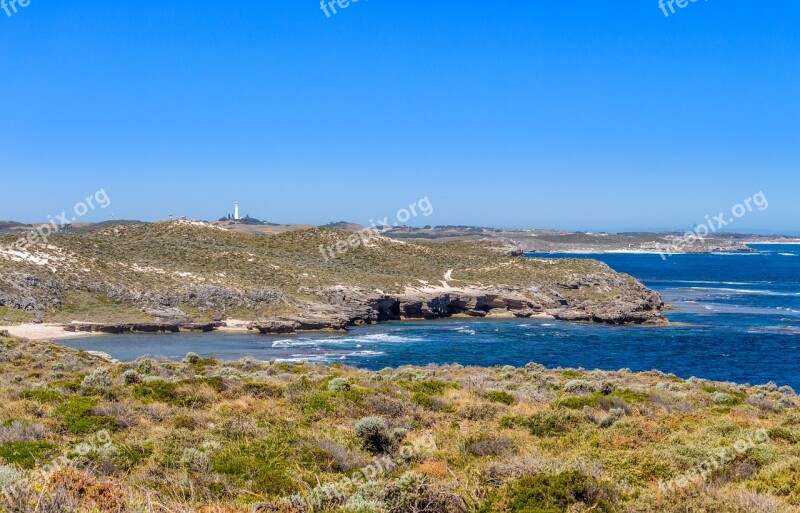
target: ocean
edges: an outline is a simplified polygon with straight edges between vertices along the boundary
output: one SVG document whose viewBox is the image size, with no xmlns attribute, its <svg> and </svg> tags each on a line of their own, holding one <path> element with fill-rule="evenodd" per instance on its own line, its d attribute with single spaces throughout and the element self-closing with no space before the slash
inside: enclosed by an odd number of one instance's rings
<svg viewBox="0 0 800 513">
<path fill-rule="evenodd" d="M 201 334 L 136 334 L 73 339 L 60 342 L 71 347 L 105 352 L 125 362 L 144 355 L 178 359 L 190 351 L 227 360 L 249 356 L 263 360 L 300 361 L 344 364 L 372 370 L 405 365 L 460 364 L 467 366 L 524 365 L 531 361 L 550 367 L 643 371 L 655 369 L 687 378 L 693 376 L 715 380 L 759 385 L 770 381 L 800 389 L 800 246 L 759 245 L 755 254 L 673 255 L 664 260 L 657 254 L 542 254 L 530 256 L 553 258 L 594 258 L 637 278 L 660 293 L 675 308 L 667 313 L 671 326 L 613 326 L 571 323 L 549 320 L 447 320 L 401 322 L 355 328 L 345 335 L 306 334 L 292 337 L 210 332 Z"/>
</svg>

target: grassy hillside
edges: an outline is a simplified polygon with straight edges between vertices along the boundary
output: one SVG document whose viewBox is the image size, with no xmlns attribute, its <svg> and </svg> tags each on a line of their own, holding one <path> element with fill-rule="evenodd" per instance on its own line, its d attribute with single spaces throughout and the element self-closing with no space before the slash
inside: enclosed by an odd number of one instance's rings
<svg viewBox="0 0 800 513">
<path fill-rule="evenodd" d="M 409 367 L 373 373 L 335 366 L 265 364 L 250 360 L 224 364 L 190 354 L 182 364 L 144 359 L 118 366 L 78 351 L 0 336 L 0 486 L 4 487 L 0 511 L 220 511 L 347 512 L 576 512 L 587 511 L 654 512 L 792 512 L 800 505 L 800 423 L 797 397 L 789 388 L 741 386 L 693 379 L 688 382 L 667 374 L 545 369 L 533 363 L 523 368 Z"/>
<path fill-rule="evenodd" d="M 614 305 L 616 299 L 637 301 L 651 293 L 631 277 L 615 273 L 602 263 L 585 260 L 536 260 L 508 255 L 500 242 L 411 243 L 382 237 L 362 241 L 358 235 L 337 230 L 310 229 L 265 236 L 242 234 L 199 223 L 172 222 L 167 223 L 122 225 L 75 235 L 54 235 L 44 244 L 30 245 L 22 256 L 9 253 L 0 254 L 0 306 L 32 309 L 46 310 L 46 320 L 98 320 L 86 317 L 98 303 L 116 304 L 120 322 L 141 320 L 143 311 L 170 308 L 181 311 L 191 318 L 223 318 L 238 315 L 256 316 L 304 309 L 305 305 L 329 302 L 327 290 L 341 286 L 382 294 L 400 294 L 410 287 L 441 285 L 447 275 L 448 285 L 455 288 L 501 286 L 520 293 L 545 309 L 567 304 Z M 9 237 L 0 237 L 0 245 L 14 241 Z M 32 282 L 19 276 L 38 278 Z"/>
<path fill-rule="evenodd" d="M 371 239 L 367 244 L 358 244 L 341 255 L 325 260 L 319 247 L 335 247 L 340 241 L 347 242 L 353 234 L 335 230 L 315 229 L 290 232 L 265 237 L 240 234 L 221 229 L 175 222 L 119 227 L 74 236 L 64 235 L 51 237 L 50 243 L 59 249 L 35 247 L 34 253 L 48 260 L 48 264 L 39 265 L 1 260 L 3 268 L 14 267 L 34 272 L 46 271 L 50 265 L 65 277 L 83 281 L 92 272 L 92 279 L 144 284 L 151 289 L 167 290 L 172 284 L 192 283 L 223 284 L 243 287 L 270 286 L 291 290 L 303 286 L 324 286 L 334 283 L 353 284 L 398 291 L 407 285 L 418 285 L 420 280 L 439 283 L 448 269 L 458 264 L 457 279 L 465 284 L 489 284 L 526 285 L 533 279 L 545 274 L 558 278 L 573 274 L 598 271 L 606 267 L 595 262 L 577 260 L 544 262 L 519 259 L 500 260 L 499 243 L 479 242 L 434 244 L 406 243 L 384 238 Z"/>
</svg>

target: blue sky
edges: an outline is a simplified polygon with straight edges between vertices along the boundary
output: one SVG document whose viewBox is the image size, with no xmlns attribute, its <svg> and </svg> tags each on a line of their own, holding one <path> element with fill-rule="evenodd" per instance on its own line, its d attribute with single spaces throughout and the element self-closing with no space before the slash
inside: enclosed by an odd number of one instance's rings
<svg viewBox="0 0 800 513">
<path fill-rule="evenodd" d="M 0 192 L 0 219 L 43 221 L 102 188 L 112 200 L 111 208 L 93 211 L 85 219 L 130 218 L 156 220 L 172 214 L 207 219 L 227 214 L 238 199 L 245 213 L 270 221 L 320 223 L 344 219 L 362 223 L 390 215 L 422 197 L 429 197 L 435 212 L 415 224 L 468 224 L 598 230 L 688 228 L 762 190 L 771 206 L 737 220 L 735 230 L 800 233 L 800 100 L 799 2 L 720 0 L 693 2 L 666 18 L 655 0 L 607 2 L 457 2 L 441 0 L 360 0 L 328 18 L 314 0 L 217 2 L 177 0 L 166 2 L 32 0 L 10 17 L 0 10 Z"/>
</svg>

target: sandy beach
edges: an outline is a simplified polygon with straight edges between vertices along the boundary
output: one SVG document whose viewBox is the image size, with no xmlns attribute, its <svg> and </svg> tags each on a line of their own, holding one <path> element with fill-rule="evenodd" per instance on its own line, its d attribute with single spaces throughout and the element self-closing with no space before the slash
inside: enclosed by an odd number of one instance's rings
<svg viewBox="0 0 800 513">
<path fill-rule="evenodd" d="M 53 341 L 94 336 L 101 336 L 105 334 L 101 333 L 94 333 L 81 331 L 77 332 L 64 331 L 62 324 L 37 324 L 29 323 L 24 324 L 5 326 L 0 326 L 0 330 L 5 330 L 12 336 L 42 341 Z M 214 330 L 222 332 L 248 332 L 247 325 L 251 322 L 242 320 L 231 319 L 224 321 L 227 325 Z"/>
<path fill-rule="evenodd" d="M 216 329 L 215 331 L 226 332 L 248 332 L 248 325 L 253 321 L 249 321 L 234 319 L 228 319 L 224 321 L 225 325 Z"/>
<path fill-rule="evenodd" d="M 64 330 L 62 325 L 58 324 L 36 324 L 31 323 L 0 327 L 0 330 L 5 330 L 12 336 L 42 341 L 51 341 L 92 336 L 97 334 L 82 332 L 69 332 Z"/>
</svg>

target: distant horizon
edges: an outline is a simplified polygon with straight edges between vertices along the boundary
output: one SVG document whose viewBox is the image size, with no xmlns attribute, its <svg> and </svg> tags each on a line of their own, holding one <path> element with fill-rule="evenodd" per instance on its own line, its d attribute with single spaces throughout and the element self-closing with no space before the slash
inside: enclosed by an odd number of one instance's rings
<svg viewBox="0 0 800 513">
<path fill-rule="evenodd" d="M 433 228 L 448 227 L 463 227 L 510 230 L 534 230 L 559 231 L 579 233 L 621 235 L 633 233 L 663 234 L 684 234 L 691 228 L 642 228 L 611 230 L 592 230 L 576 228 L 556 228 L 544 226 L 511 225 L 499 226 L 466 224 L 462 223 L 432 223 L 420 224 L 402 224 L 397 227 L 421 228 L 428 226 Z M 184 217 L 189 221 L 212 223 L 221 222 L 219 218 L 192 218 L 185 216 L 174 216 L 156 219 L 134 218 L 121 218 L 78 221 L 70 224 L 77 226 L 96 224 L 106 222 L 136 222 L 150 224 L 179 220 Z M 323 227 L 330 224 L 344 223 L 363 226 L 370 226 L 367 223 L 341 219 L 336 221 L 328 221 L 323 223 L 301 222 L 283 222 L 251 216 L 252 219 L 280 226 L 300 226 Z M 800 237 L 800 232 L 787 232 L 759 229 L 752 231 L 724 230 L 717 232 L 721 235 L 749 235 L 783 237 Z M 25 225 L 33 225 L 46 224 L 47 220 L 37 221 L 25 221 L 17 219 L 0 219 L 0 223 L 19 223 Z"/>
</svg>

